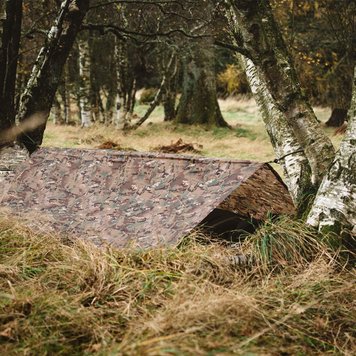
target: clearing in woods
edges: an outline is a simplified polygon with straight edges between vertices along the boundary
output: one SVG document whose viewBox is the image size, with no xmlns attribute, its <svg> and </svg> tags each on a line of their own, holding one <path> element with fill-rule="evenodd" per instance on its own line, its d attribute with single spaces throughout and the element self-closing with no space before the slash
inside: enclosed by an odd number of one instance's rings
<svg viewBox="0 0 356 356">
<path fill-rule="evenodd" d="M 225 246 L 218 242 L 204 243 L 206 237 L 194 235 L 186 239 L 178 249 L 129 250 L 99 249 L 83 241 L 64 241 L 56 236 L 38 236 L 12 220 L 0 218 L 0 351 L 2 355 L 30 354 L 165 355 L 278 355 L 355 354 L 355 302 L 354 273 L 349 266 L 349 255 L 343 251 L 334 251 L 330 242 L 307 228 L 304 224 L 284 218 L 268 222 L 239 247 Z M 161 107 L 152 118 L 152 123 L 126 135 L 109 127 L 95 125 L 89 129 L 49 124 L 45 137 L 45 146 L 70 147 L 95 147 L 110 142 L 121 147 L 147 151 L 180 140 L 193 144 L 206 156 L 246 159 L 266 161 L 274 158 L 271 146 L 255 107 L 251 101 L 237 102 L 229 100 L 222 103 L 223 112 L 234 130 L 218 129 L 207 131 L 200 127 L 187 127 L 159 122 Z M 236 265 L 234 256 L 241 253 L 255 256 L 254 260 L 243 267 Z M 328 116 L 326 110 L 318 109 L 317 112 L 322 121 Z M 328 130 L 336 145 L 341 140 Z"/>
</svg>

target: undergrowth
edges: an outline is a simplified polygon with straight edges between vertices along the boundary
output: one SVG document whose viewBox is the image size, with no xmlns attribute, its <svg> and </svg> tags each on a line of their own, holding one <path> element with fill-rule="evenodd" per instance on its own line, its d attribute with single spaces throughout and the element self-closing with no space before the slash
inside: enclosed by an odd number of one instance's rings
<svg viewBox="0 0 356 356">
<path fill-rule="evenodd" d="M 135 355 L 254 355 L 355 354 L 355 304 L 354 273 L 350 266 L 345 267 L 337 251 L 333 251 L 326 242 L 298 222 L 283 219 L 267 224 L 241 246 L 230 247 L 219 243 L 201 244 L 192 236 L 178 248 L 145 250 L 116 250 L 111 248 L 99 249 L 82 240 L 64 241 L 54 236 L 39 236 L 13 221 L 0 220 L 0 355 L 26 354 L 31 355 L 62 354 Z M 241 252 L 254 256 L 253 266 L 239 267 L 231 263 L 231 258 Z"/>
</svg>

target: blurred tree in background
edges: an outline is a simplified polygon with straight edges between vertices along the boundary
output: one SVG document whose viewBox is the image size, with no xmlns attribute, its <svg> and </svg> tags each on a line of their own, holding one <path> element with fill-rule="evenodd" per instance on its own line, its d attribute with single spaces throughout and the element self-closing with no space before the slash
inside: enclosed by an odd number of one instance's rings
<svg viewBox="0 0 356 356">
<path fill-rule="evenodd" d="M 353 70 L 356 58 L 356 2 L 352 0 L 335 1 L 331 0 L 273 0 L 272 4 L 276 18 L 280 25 L 287 43 L 295 61 L 302 85 L 314 104 L 332 107 L 332 114 L 326 125 L 333 126 L 340 126 L 345 120 L 351 101 Z"/>
</svg>

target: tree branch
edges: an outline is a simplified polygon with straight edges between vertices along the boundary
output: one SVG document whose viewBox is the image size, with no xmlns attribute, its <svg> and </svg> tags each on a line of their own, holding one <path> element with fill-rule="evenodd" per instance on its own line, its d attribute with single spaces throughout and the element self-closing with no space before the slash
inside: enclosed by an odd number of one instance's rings
<svg viewBox="0 0 356 356">
<path fill-rule="evenodd" d="M 121 36 L 126 35 L 130 35 L 139 36 L 147 38 L 165 37 L 169 37 L 175 34 L 180 34 L 188 38 L 195 39 L 208 38 L 212 36 L 208 35 L 193 35 L 189 33 L 182 29 L 173 29 L 166 32 L 159 32 L 149 33 L 137 31 L 130 30 L 114 25 L 109 25 L 91 24 L 89 23 L 82 26 L 82 30 L 91 30 L 98 31 L 104 33 L 108 32 L 112 32 Z"/>
<path fill-rule="evenodd" d="M 232 51 L 237 52 L 241 54 L 250 59 L 252 59 L 252 57 L 250 53 L 246 48 L 238 46 L 232 45 L 234 44 L 226 43 L 218 40 L 214 40 L 214 45 L 231 50 Z"/>
</svg>

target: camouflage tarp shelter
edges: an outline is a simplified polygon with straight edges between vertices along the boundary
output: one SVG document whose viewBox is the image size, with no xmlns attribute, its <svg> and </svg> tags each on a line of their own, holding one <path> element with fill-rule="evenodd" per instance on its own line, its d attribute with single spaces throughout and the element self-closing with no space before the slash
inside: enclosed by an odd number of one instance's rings
<svg viewBox="0 0 356 356">
<path fill-rule="evenodd" d="M 276 172 L 267 164 L 253 162 L 202 158 L 173 155 L 114 151 L 104 150 L 42 148 L 18 166 L 13 174 L 4 179 L 0 196 L 0 206 L 15 215 L 19 215 L 32 226 L 39 228 L 46 232 L 55 231 L 88 239 L 98 244 L 109 243 L 120 248 L 132 243 L 142 247 L 162 245 L 173 245 L 203 221 L 208 222 L 210 217 L 221 222 L 230 221 L 238 217 L 260 221 L 264 219 L 268 213 L 278 214 L 294 212 L 294 208 L 286 187 Z"/>
</svg>

